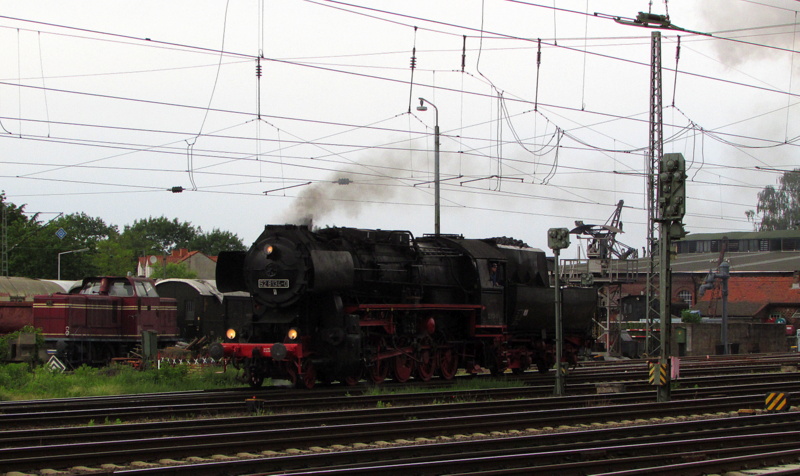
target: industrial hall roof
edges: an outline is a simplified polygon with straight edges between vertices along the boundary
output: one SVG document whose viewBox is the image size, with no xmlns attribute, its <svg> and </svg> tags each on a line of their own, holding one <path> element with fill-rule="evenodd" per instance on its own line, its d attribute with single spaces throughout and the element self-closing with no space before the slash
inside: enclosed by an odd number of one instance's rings
<svg viewBox="0 0 800 476">
<path fill-rule="evenodd" d="M 749 272 L 756 273 L 760 272 L 775 273 L 791 273 L 800 270 L 800 251 L 773 251 L 769 252 L 754 252 L 726 253 L 724 259 L 730 263 L 730 270 L 732 274 Z M 716 252 L 690 253 L 674 255 L 671 260 L 672 273 L 678 273 L 707 272 L 718 267 L 720 253 Z"/>
<path fill-rule="evenodd" d="M 755 273 L 778 273 L 788 275 L 800 270 L 800 251 L 772 251 L 770 252 L 752 252 L 726 253 L 723 258 L 730 263 L 730 274 Z M 706 273 L 710 270 L 717 270 L 720 256 L 720 252 L 699 253 L 673 254 L 670 260 L 671 269 L 673 273 Z M 634 266 L 639 275 L 648 273 L 648 260 L 639 258 Z"/>
</svg>

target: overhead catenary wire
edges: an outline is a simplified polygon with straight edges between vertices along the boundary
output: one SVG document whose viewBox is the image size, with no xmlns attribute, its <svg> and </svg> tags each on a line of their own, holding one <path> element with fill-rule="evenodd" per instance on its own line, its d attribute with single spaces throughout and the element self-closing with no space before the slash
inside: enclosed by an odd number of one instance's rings
<svg viewBox="0 0 800 476">
<path fill-rule="evenodd" d="M 507 113 L 501 118 L 499 114 L 497 118 L 498 121 L 507 119 L 508 114 Z M 498 136 L 498 140 L 497 144 L 503 144 L 508 143 L 510 142 L 506 141 L 501 140 Z M 535 101 L 534 102 L 534 106 L 538 108 L 538 100 L 537 100 Z M 500 157 L 504 154 L 497 154 L 498 157 Z M 552 107 L 558 107 L 553 105 Z M 505 160 L 507 159 L 503 159 L 501 160 Z"/>
</svg>

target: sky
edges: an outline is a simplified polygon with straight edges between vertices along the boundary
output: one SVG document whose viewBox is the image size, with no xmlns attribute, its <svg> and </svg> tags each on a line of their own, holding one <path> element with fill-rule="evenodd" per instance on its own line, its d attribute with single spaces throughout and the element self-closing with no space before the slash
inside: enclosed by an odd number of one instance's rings
<svg viewBox="0 0 800 476">
<path fill-rule="evenodd" d="M 0 185 L 10 201 L 47 220 L 60 213 L 84 213 L 121 227 L 148 217 L 178 218 L 204 230 L 231 231 L 249 245 L 267 224 L 291 223 L 409 230 L 416 236 L 434 232 L 435 125 L 440 127 L 441 232 L 473 238 L 509 236 L 546 250 L 548 228 L 574 228 L 576 220 L 603 225 L 623 200 L 621 242 L 640 250 L 646 246 L 652 29 L 621 24 L 612 17 L 633 18 L 640 12 L 668 14 L 672 24 L 685 30 L 660 30 L 664 153 L 683 153 L 687 166 L 686 229 L 690 234 L 754 230 L 744 212 L 756 209 L 758 192 L 798 164 L 800 69 L 797 15 L 800 2 L 788 0 L 563 1 L 327 1 L 273 0 L 136 2 L 54 1 L 19 2 L 0 0 Z M 564 258 L 579 255 L 582 241 L 574 239 Z M 416 110 L 424 97 L 427 111 Z"/>
</svg>

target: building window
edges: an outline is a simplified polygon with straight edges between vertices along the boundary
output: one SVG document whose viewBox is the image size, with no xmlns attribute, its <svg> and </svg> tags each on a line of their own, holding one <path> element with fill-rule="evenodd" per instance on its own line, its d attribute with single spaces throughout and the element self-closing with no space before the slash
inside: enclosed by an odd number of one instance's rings
<svg viewBox="0 0 800 476">
<path fill-rule="evenodd" d="M 685 303 L 690 306 L 692 305 L 692 295 L 691 291 L 685 290 L 681 290 L 678 294 L 679 299 Z"/>
</svg>

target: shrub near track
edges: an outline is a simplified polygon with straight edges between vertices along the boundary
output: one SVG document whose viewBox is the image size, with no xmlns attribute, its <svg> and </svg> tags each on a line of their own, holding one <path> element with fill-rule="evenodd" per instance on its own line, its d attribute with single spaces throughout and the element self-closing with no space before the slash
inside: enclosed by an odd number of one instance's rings
<svg viewBox="0 0 800 476">
<path fill-rule="evenodd" d="M 161 369 L 139 370 L 127 366 L 117 365 L 101 368 L 83 366 L 73 371 L 61 373 L 51 371 L 44 367 L 30 368 L 29 364 L 0 364 L 0 401 L 97 396 L 227 388 L 241 386 L 234 379 L 235 373 L 231 372 L 222 373 L 218 368 L 210 367 L 190 372 L 187 366 L 166 367 Z"/>
</svg>

